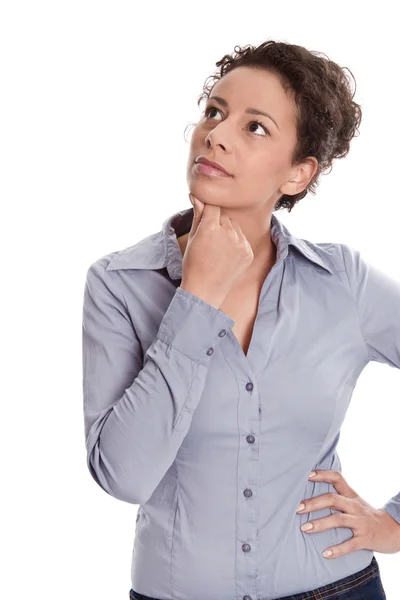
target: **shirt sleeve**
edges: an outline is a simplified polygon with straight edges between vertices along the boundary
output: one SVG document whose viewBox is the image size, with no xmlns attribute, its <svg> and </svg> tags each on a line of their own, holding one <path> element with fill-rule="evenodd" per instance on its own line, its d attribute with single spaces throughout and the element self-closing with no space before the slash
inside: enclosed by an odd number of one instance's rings
<svg viewBox="0 0 400 600">
<path fill-rule="evenodd" d="M 87 272 L 84 290 L 82 329 L 83 389 L 85 439 L 89 472 L 100 487 L 115 498 L 134 504 L 143 504 L 148 500 L 175 458 L 181 444 L 189 429 L 193 413 L 201 398 L 207 374 L 215 349 L 235 322 L 228 315 L 187 291 L 178 287 L 164 315 L 155 338 L 144 356 L 140 342 L 135 332 L 135 326 L 118 286 L 119 276 L 116 271 L 107 271 L 101 258 L 91 265 Z"/>
<path fill-rule="evenodd" d="M 346 244 L 341 244 L 345 266 L 350 286 L 357 308 L 360 321 L 361 329 L 369 356 L 369 360 L 385 363 L 392 367 L 400 368 L 400 282 L 394 279 L 365 260 L 359 251 Z M 387 501 L 382 509 L 389 513 L 400 525 L 400 492 Z"/>
</svg>

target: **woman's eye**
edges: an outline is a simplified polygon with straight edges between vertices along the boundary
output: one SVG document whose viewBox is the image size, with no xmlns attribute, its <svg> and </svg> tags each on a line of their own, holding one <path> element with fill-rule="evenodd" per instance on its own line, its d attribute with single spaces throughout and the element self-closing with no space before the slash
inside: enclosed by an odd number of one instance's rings
<svg viewBox="0 0 400 600">
<path fill-rule="evenodd" d="M 205 115 L 206 117 L 209 116 L 210 111 L 215 110 L 218 112 L 220 111 L 214 107 L 210 107 L 205 110 Z"/>
<path fill-rule="evenodd" d="M 268 131 L 262 123 L 256 120 L 254 120 L 250 122 L 250 125 L 256 125 L 257 127 L 261 127 L 264 131 L 266 135 L 270 135 L 269 131 Z M 210 116 L 210 111 L 216 110 L 214 111 L 221 112 L 215 107 L 212 106 L 207 108 L 206 109 L 203 116 L 213 118 L 211 117 Z"/>
</svg>

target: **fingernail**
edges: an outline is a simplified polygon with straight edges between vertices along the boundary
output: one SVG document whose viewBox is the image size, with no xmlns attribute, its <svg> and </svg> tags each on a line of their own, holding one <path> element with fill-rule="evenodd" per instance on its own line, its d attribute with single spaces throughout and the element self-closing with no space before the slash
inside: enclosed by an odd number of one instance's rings
<svg viewBox="0 0 400 600">
<path fill-rule="evenodd" d="M 332 556 L 333 553 L 332 550 L 325 550 L 322 554 L 322 556 L 327 557 Z"/>
<path fill-rule="evenodd" d="M 316 472 L 314 471 L 312 471 L 309 476 L 309 478 L 315 477 L 316 476 Z"/>
<path fill-rule="evenodd" d="M 305 504 L 304 503 L 300 503 L 296 511 L 296 513 L 300 511 L 304 510 L 305 506 Z"/>
</svg>

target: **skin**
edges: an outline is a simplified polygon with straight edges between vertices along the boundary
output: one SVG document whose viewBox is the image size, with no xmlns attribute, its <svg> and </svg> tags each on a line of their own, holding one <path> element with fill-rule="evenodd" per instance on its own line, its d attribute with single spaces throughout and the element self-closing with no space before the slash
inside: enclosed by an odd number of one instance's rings
<svg viewBox="0 0 400 600">
<path fill-rule="evenodd" d="M 262 270 L 275 264 L 276 248 L 272 241 L 270 233 L 270 223 L 274 205 L 282 194 L 294 195 L 306 188 L 319 165 L 315 157 L 309 157 L 300 164 L 292 166 L 290 160 L 296 141 L 295 115 L 296 109 L 292 96 L 286 93 L 276 75 L 268 71 L 242 66 L 228 73 L 216 82 L 204 109 L 209 111 L 208 116 L 202 115 L 192 133 L 186 173 L 189 191 L 203 202 L 221 206 L 221 211 L 238 223 L 251 246 L 254 256 L 253 262 L 242 278 L 247 280 L 259 277 Z M 211 177 L 194 171 L 194 162 L 200 154 L 219 163 L 234 176 L 229 178 Z M 277 126 L 268 117 L 244 113 L 248 107 L 255 108 L 267 113 L 276 121 Z M 177 238 L 183 255 L 185 250 L 188 234 Z M 228 102 L 227 108 L 211 98 L 218 95 Z M 254 119 L 259 120 L 264 126 L 255 123 Z"/>
</svg>

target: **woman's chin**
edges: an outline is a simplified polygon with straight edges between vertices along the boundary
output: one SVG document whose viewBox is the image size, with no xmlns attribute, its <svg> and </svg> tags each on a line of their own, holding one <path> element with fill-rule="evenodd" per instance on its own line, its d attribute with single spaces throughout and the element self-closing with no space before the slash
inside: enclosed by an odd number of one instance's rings
<svg viewBox="0 0 400 600">
<path fill-rule="evenodd" d="M 189 192 L 200 199 L 202 201 L 211 204 L 219 204 L 231 196 L 231 194 L 227 195 L 226 190 L 222 190 L 220 186 L 212 181 L 193 179 L 191 177 L 188 183 Z"/>
</svg>

